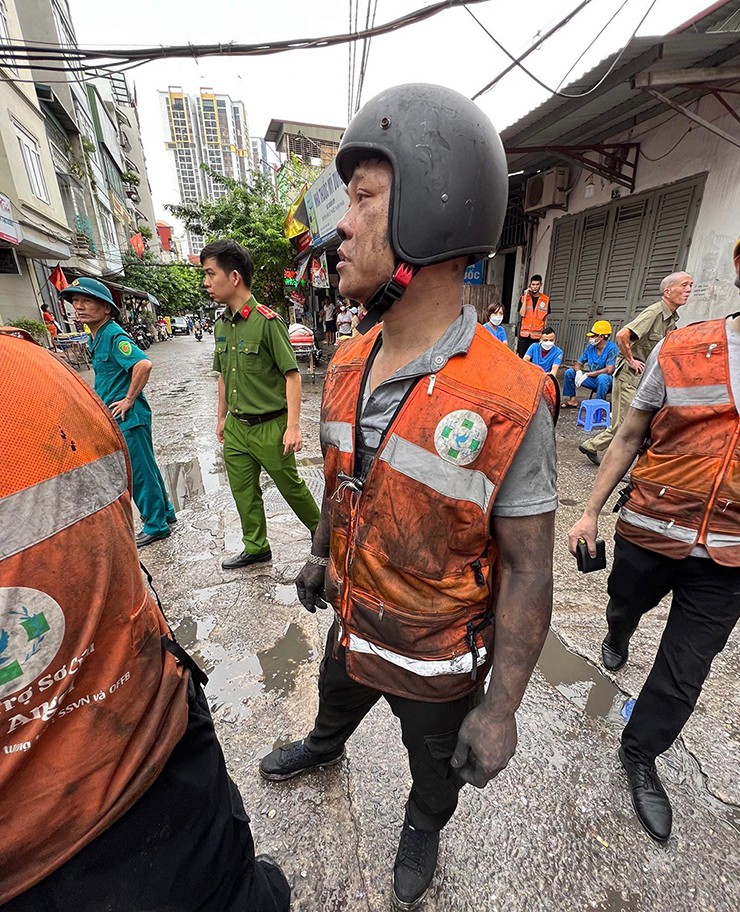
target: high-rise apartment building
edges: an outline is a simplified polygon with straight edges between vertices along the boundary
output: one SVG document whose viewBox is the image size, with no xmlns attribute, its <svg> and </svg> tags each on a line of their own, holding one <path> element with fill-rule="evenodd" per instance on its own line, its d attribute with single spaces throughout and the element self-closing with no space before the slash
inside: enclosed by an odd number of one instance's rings
<svg viewBox="0 0 740 912">
<path fill-rule="evenodd" d="M 200 166 L 207 165 L 215 172 L 229 178 L 245 180 L 251 168 L 251 149 L 246 112 L 243 102 L 231 99 L 228 95 L 216 94 L 211 88 L 204 88 L 196 95 L 189 95 L 180 87 L 171 87 L 166 91 L 159 92 L 167 148 L 172 154 L 181 200 L 184 204 L 219 198 L 226 194 L 226 189 Z M 187 231 L 187 242 L 191 253 L 197 253 L 204 239 Z"/>
</svg>

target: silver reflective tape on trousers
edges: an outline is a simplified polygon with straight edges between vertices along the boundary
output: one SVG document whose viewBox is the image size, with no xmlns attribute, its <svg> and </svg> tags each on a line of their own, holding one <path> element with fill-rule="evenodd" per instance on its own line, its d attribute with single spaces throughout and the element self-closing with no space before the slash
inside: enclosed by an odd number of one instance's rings
<svg viewBox="0 0 740 912">
<path fill-rule="evenodd" d="M 379 457 L 401 474 L 418 482 L 449 498 L 474 503 L 485 513 L 493 495 L 494 485 L 485 474 L 479 471 L 452 464 L 443 458 L 393 434 Z"/>
<path fill-rule="evenodd" d="M 698 531 L 678 525 L 674 522 L 660 520 L 637 513 L 625 507 L 619 515 L 622 520 L 636 527 L 652 531 L 665 537 L 679 541 L 689 543 L 695 542 L 698 536 Z"/>
<path fill-rule="evenodd" d="M 334 422 L 321 422 L 320 429 L 320 439 L 322 444 L 334 447 L 344 453 L 353 453 L 353 439 L 352 426 L 350 423 L 333 421 Z"/>
<path fill-rule="evenodd" d="M 729 404 L 730 398 L 727 386 L 723 384 L 692 387 L 666 387 L 666 405 L 675 407 L 688 406 L 704 406 Z"/>
<path fill-rule="evenodd" d="M 401 655 L 364 639 L 354 634 L 350 634 L 349 650 L 353 652 L 376 656 L 398 667 L 423 677 L 433 677 L 442 675 L 461 674 L 470 674 L 473 667 L 472 653 L 466 651 L 463 655 L 441 660 L 420 660 Z M 487 656 L 486 647 L 481 647 L 478 652 L 476 667 L 485 663 Z"/>
<path fill-rule="evenodd" d="M 5 559 L 47 539 L 114 502 L 126 491 L 128 482 L 124 455 L 121 450 L 5 497 L 0 502 L 0 560 Z"/>
</svg>

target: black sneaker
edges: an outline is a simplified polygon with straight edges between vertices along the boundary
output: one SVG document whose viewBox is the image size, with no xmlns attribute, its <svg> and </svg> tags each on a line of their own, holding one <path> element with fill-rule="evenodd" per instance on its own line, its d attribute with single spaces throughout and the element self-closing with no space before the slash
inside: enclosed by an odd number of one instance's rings
<svg viewBox="0 0 740 912">
<path fill-rule="evenodd" d="M 429 889 L 436 868 L 440 836 L 439 831 L 429 831 L 417 830 L 410 824 L 407 813 L 405 817 L 394 867 L 394 891 L 393 896 L 394 908 L 406 912 L 417 909 L 423 901 Z"/>
<path fill-rule="evenodd" d="M 335 752 L 324 754 L 316 754 L 309 751 L 301 740 L 276 749 L 263 758 L 259 765 L 259 771 L 263 778 L 273 781 L 280 781 L 288 779 L 315 768 L 333 765 L 342 761 L 345 755 L 344 745 Z"/>
</svg>

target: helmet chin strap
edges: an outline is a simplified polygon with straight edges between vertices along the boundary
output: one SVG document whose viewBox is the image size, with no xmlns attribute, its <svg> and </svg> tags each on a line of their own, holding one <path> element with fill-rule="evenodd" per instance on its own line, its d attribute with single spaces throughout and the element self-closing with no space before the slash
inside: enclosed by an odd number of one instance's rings
<svg viewBox="0 0 740 912">
<path fill-rule="evenodd" d="M 398 260 L 391 279 L 384 285 L 380 287 L 370 299 L 366 306 L 367 313 L 359 323 L 357 329 L 362 334 L 366 333 L 382 319 L 384 314 L 402 297 L 411 281 L 420 267 Z"/>
</svg>

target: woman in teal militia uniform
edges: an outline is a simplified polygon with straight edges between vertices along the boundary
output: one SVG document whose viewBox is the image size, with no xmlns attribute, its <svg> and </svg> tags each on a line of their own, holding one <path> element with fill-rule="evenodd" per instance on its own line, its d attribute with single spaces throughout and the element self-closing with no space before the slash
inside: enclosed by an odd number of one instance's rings
<svg viewBox="0 0 740 912">
<path fill-rule="evenodd" d="M 169 536 L 171 524 L 176 521 L 175 512 L 169 500 L 163 480 L 155 459 L 152 441 L 152 411 L 142 391 L 153 368 L 151 362 L 116 321 L 119 311 L 107 287 L 95 279 L 84 277 L 76 280 L 59 294 L 72 302 L 77 318 L 89 326 L 92 334 L 91 350 L 95 381 L 95 392 L 109 408 L 118 422 L 126 442 L 131 462 L 134 501 L 142 517 L 143 528 L 136 538 L 137 545 L 141 547 Z"/>
</svg>

